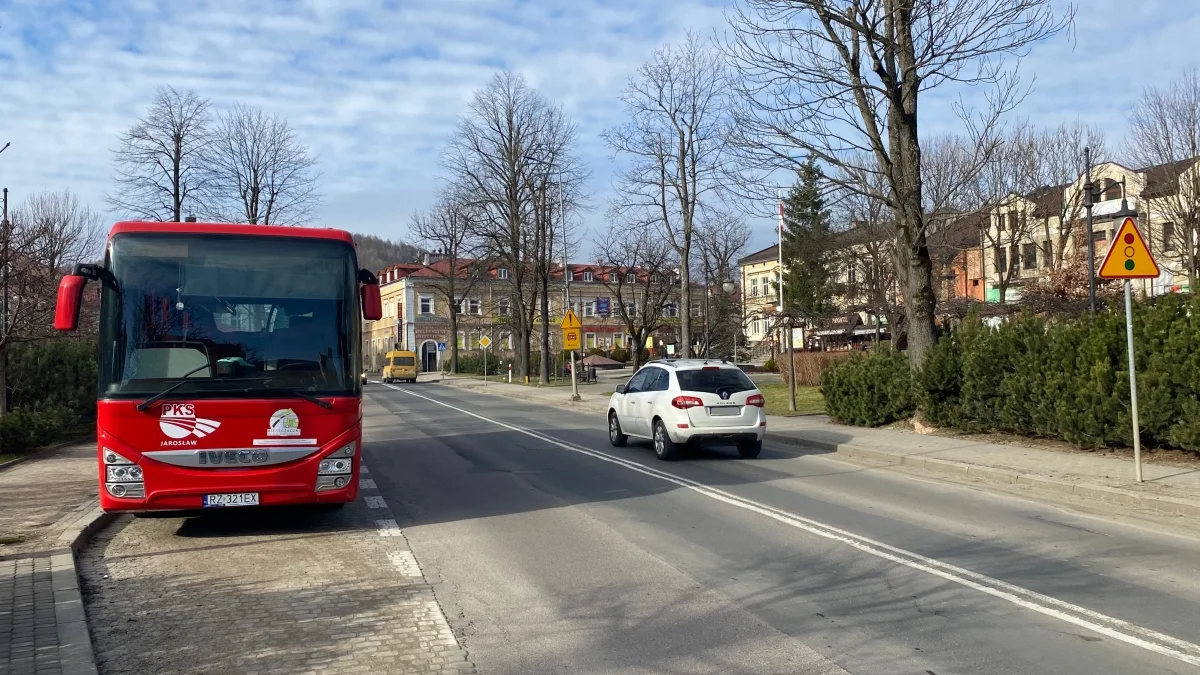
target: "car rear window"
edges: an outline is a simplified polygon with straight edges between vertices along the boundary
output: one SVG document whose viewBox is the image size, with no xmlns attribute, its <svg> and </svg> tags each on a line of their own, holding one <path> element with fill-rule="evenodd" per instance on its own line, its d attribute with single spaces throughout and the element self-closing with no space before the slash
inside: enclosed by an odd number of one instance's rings
<svg viewBox="0 0 1200 675">
<path fill-rule="evenodd" d="M 727 368 L 682 370 L 676 372 L 681 391 L 686 391 L 708 393 L 717 393 L 721 390 L 736 393 L 756 388 L 752 381 L 739 369 Z"/>
<path fill-rule="evenodd" d="M 414 357 L 393 357 L 391 365 L 396 366 L 411 366 L 415 365 L 415 361 Z"/>
</svg>

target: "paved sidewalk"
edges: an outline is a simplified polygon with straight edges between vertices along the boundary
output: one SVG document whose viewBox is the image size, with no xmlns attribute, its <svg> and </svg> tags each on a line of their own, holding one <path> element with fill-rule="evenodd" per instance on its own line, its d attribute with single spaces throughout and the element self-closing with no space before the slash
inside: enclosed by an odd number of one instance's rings
<svg viewBox="0 0 1200 675">
<path fill-rule="evenodd" d="M 1200 470 L 1172 464 L 1158 464 L 1144 454 L 1142 484 L 1135 483 L 1133 460 L 1100 453 L 1042 448 L 1027 445 L 984 442 L 963 438 L 919 434 L 904 430 L 859 428 L 833 424 L 824 415 L 792 417 L 769 416 L 768 440 L 835 453 L 856 463 L 928 473 L 960 482 L 991 482 L 1021 485 L 1036 491 L 1073 496 L 1170 514 L 1200 515 Z M 557 405 L 590 414 L 603 414 L 609 400 L 598 392 L 581 392 L 582 402 L 569 402 L 570 391 L 492 383 L 483 388 L 478 380 L 447 378 L 445 384 L 476 391 Z"/>
<path fill-rule="evenodd" d="M 74 569 L 70 547 L 75 536 L 68 534 L 92 519 L 97 493 L 95 444 L 85 443 L 50 450 L 0 471 L 0 675 L 88 673 L 92 664 L 88 642 L 78 601 L 78 592 L 74 588 Z"/>
</svg>

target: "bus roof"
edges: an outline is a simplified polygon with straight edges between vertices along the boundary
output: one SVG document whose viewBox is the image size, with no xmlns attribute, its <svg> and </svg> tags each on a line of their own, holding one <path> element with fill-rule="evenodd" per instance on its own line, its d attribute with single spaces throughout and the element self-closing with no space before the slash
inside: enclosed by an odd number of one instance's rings
<svg viewBox="0 0 1200 675">
<path fill-rule="evenodd" d="M 347 231 L 328 228 L 294 227 L 290 226 L 187 222 L 167 222 L 123 221 L 114 224 L 109 233 L 109 238 L 121 233 L 171 233 L 194 234 L 214 234 L 318 239 L 341 241 L 354 245 L 352 235 Z"/>
</svg>

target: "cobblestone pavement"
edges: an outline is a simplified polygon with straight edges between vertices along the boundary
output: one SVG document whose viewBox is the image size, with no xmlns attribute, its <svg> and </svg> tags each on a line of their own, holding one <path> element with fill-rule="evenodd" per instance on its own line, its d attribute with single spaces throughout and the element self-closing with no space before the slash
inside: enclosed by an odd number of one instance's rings
<svg viewBox="0 0 1200 675">
<path fill-rule="evenodd" d="M 37 457 L 0 471 L 0 675 L 57 674 L 61 672 L 58 630 L 50 555 L 62 544 L 57 539 L 66 526 L 93 505 L 97 491 L 95 444 L 85 443 L 47 451 Z"/>
<path fill-rule="evenodd" d="M 197 518 L 122 518 L 97 536 L 88 546 L 80 567 L 84 597 L 100 674 L 241 673 L 475 673 L 475 669 L 456 641 L 391 512 L 366 473 L 359 501 L 335 512 L 300 509 L 228 511 Z"/>
<path fill-rule="evenodd" d="M 49 555 L 35 555 L 0 561 L 0 675 L 46 674 L 60 674 L 56 621 L 51 575 L 51 559 Z"/>
</svg>

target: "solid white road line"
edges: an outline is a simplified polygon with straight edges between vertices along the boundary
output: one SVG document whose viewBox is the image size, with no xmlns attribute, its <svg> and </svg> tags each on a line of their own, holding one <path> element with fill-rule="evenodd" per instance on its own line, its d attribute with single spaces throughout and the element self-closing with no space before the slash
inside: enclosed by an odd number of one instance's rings
<svg viewBox="0 0 1200 675">
<path fill-rule="evenodd" d="M 566 450 L 582 454 L 684 487 L 712 499 L 756 513 L 824 538 L 840 542 L 871 555 L 926 573 L 1117 640 L 1200 667 L 1200 646 L 1171 636 L 966 569 L 912 552 L 720 490 L 694 480 L 548 436 L 542 433 L 490 418 L 409 390 L 385 384 L 384 386 L 521 434 L 536 438 Z"/>
</svg>

